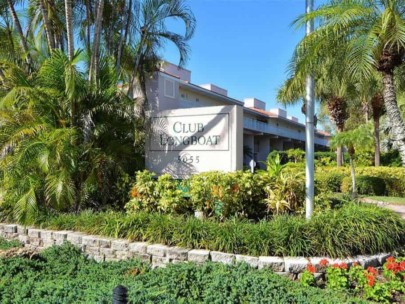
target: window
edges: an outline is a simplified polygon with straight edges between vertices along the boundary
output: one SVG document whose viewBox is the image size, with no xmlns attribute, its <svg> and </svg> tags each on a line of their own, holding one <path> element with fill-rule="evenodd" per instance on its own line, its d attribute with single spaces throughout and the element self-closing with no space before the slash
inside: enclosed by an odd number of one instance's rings
<svg viewBox="0 0 405 304">
<path fill-rule="evenodd" d="M 173 80 L 168 79 L 164 79 L 164 96 L 167 97 L 171 98 L 175 98 L 175 84 Z"/>
</svg>

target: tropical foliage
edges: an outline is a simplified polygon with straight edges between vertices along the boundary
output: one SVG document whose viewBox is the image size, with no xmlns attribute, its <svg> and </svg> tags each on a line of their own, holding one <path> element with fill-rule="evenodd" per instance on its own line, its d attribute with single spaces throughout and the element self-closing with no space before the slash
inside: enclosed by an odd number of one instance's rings
<svg viewBox="0 0 405 304">
<path fill-rule="evenodd" d="M 0 134 L 0 155 L 1 203 L 3 211 L 24 222 L 43 210 L 78 211 L 85 206 L 99 208 L 107 204 L 118 206 L 128 200 L 130 177 L 136 169 L 142 168 L 144 124 L 145 115 L 139 114 L 146 111 L 145 94 L 134 100 L 134 87 L 141 93 L 148 75 L 159 68 L 159 52 L 167 41 L 174 43 L 179 49 L 181 64 L 187 59 L 188 51 L 187 41 L 192 37 L 195 26 L 194 16 L 184 0 L 102 1 L 59 0 L 19 1 L 7 0 L 0 5 Z M 182 20 L 186 29 L 184 36 L 167 30 L 166 23 L 169 19 Z"/>
</svg>

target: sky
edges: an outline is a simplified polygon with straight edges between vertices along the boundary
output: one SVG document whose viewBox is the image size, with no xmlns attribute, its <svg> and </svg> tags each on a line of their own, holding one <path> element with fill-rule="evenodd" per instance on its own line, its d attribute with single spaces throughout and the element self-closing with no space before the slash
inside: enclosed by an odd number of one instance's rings
<svg viewBox="0 0 405 304">
<path fill-rule="evenodd" d="M 305 28 L 297 29 L 290 25 L 294 19 L 305 12 L 305 0 L 187 0 L 197 20 L 197 26 L 194 36 L 190 42 L 191 53 L 185 68 L 192 71 L 191 82 L 195 84 L 202 84 L 211 83 L 228 90 L 228 96 L 240 100 L 249 97 L 254 97 L 266 102 L 266 110 L 284 106 L 276 102 L 277 90 L 288 77 L 288 65 L 295 47 L 305 34 Z M 178 53 L 173 46 L 167 45 L 165 51 L 161 53 L 166 60 L 177 64 L 179 59 Z M 287 107 L 288 115 L 297 116 L 302 124 L 304 120 L 300 105 Z"/>
</svg>

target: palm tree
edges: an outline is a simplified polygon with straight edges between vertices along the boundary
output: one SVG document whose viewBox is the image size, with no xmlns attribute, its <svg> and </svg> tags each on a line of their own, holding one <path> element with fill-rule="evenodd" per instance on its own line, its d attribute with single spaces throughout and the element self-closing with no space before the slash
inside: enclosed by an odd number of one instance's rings
<svg viewBox="0 0 405 304">
<path fill-rule="evenodd" d="M 311 66 L 315 63 L 330 58 L 334 52 L 327 42 L 341 42 L 345 47 L 344 62 L 350 76 L 366 78 L 370 77 L 374 71 L 378 71 L 382 77 L 384 103 L 387 112 L 391 119 L 394 138 L 399 149 L 403 165 L 405 166 L 405 124 L 398 107 L 394 78 L 394 70 L 402 65 L 405 52 L 405 21 L 403 17 L 403 12 L 405 8 L 405 3 L 400 0 L 383 0 L 379 1 L 365 0 L 344 0 L 340 1 L 332 1 L 313 12 L 299 17 L 294 23 L 299 26 L 304 25 L 307 21 L 314 20 L 320 24 L 313 34 L 307 37 L 299 44 L 305 55 L 305 60 Z"/>
<path fill-rule="evenodd" d="M 352 197 L 355 198 L 357 194 L 355 175 L 355 167 L 354 158 L 356 149 L 366 148 L 371 145 L 373 141 L 371 133 L 367 125 L 362 125 L 357 128 L 353 130 L 342 132 L 335 135 L 331 140 L 331 146 L 335 147 L 338 146 L 345 146 L 348 151 L 350 161 L 352 184 Z"/>
<path fill-rule="evenodd" d="M 195 18 L 189 7 L 185 4 L 185 0 L 146 0 L 142 2 L 140 10 L 140 20 L 138 30 L 139 36 L 139 40 L 136 46 L 131 78 L 129 84 L 128 95 L 133 96 L 135 86 L 137 77 L 139 77 L 141 89 L 143 87 L 145 73 L 152 72 L 151 67 L 155 67 L 159 59 L 158 52 L 165 42 L 170 42 L 174 44 L 179 51 L 180 57 L 179 65 L 184 64 L 189 54 L 188 40 L 193 36 L 196 24 Z M 167 30 L 166 23 L 172 19 L 177 19 L 183 21 L 185 25 L 185 32 L 183 36 Z M 146 96 L 143 96 L 144 101 Z"/>
<path fill-rule="evenodd" d="M 97 81 L 98 77 L 100 50 L 100 43 L 102 27 L 102 21 L 104 6 L 104 0 L 99 0 L 98 3 L 96 16 L 95 27 L 94 39 L 92 52 L 90 65 L 90 69 L 89 80 L 91 83 L 95 81 Z"/>
</svg>

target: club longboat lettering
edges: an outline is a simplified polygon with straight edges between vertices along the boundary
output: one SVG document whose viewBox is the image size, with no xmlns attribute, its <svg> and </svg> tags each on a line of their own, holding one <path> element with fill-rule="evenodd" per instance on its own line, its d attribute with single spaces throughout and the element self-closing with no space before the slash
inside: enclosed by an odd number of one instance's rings
<svg viewBox="0 0 405 304">
<path fill-rule="evenodd" d="M 161 146 L 198 146 L 214 146 L 219 144 L 221 139 L 221 135 L 207 135 L 203 134 L 205 130 L 204 123 L 183 123 L 180 121 L 176 121 L 173 125 L 172 130 L 175 135 L 160 134 L 159 138 L 159 142 Z"/>
</svg>

